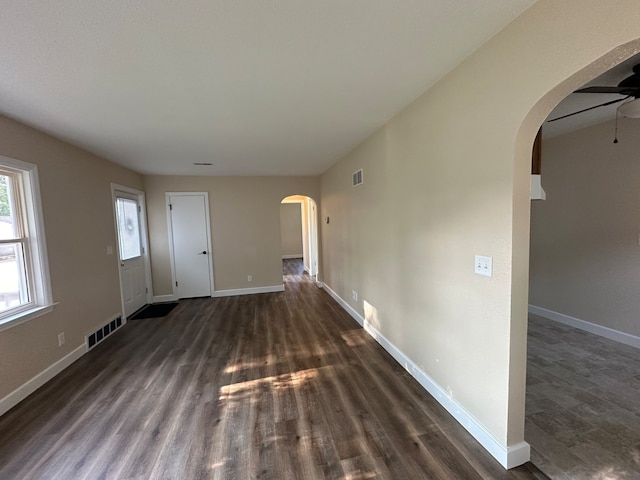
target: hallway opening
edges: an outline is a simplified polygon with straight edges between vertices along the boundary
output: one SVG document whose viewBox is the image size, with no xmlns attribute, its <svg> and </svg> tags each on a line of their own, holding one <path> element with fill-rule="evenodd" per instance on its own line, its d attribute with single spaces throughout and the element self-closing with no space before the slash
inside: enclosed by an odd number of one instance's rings
<svg viewBox="0 0 640 480">
<path fill-rule="evenodd" d="M 314 282 L 318 282 L 319 271 L 318 215 L 316 202 L 312 198 L 302 195 L 293 195 L 285 197 L 281 202 L 280 211 L 281 246 L 283 260 L 299 260 L 303 269 Z"/>
</svg>

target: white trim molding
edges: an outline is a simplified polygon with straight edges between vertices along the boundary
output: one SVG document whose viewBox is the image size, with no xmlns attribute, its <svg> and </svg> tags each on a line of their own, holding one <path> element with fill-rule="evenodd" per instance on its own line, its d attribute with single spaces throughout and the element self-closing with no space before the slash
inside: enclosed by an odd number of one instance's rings
<svg viewBox="0 0 640 480">
<path fill-rule="evenodd" d="M 2 415 L 26 398 L 77 360 L 87 352 L 85 343 L 77 347 L 65 356 L 35 376 L 0 400 L 0 415 Z"/>
<path fill-rule="evenodd" d="M 44 306 L 38 307 L 24 311 L 21 311 L 17 314 L 13 316 L 5 318 L 0 321 L 0 332 L 4 331 L 43 315 L 50 313 L 59 302 L 55 302 L 48 306 Z"/>
<path fill-rule="evenodd" d="M 266 293 L 283 292 L 285 289 L 284 284 L 280 285 L 270 286 L 247 288 L 236 289 L 222 290 L 214 291 L 212 297 L 220 297 L 233 296 Z"/>
<path fill-rule="evenodd" d="M 282 259 L 299 259 L 303 258 L 303 254 L 301 252 L 300 254 L 296 254 L 282 255 Z"/>
<path fill-rule="evenodd" d="M 14 221 L 18 222 L 15 232 L 9 237 L 3 239 L 4 243 L 13 243 L 20 244 L 23 252 L 20 270 L 23 281 L 18 289 L 22 298 L 20 305 L 4 310 L 0 315 L 0 321 L 5 329 L 18 325 L 51 311 L 54 304 L 52 294 L 49 266 L 38 171 L 38 165 L 0 155 L 0 168 L 4 174 L 11 177 L 11 182 L 16 182 L 13 189 L 9 189 L 9 200 L 13 201 L 17 210 L 22 215 L 16 215 Z M 23 295 L 28 291 L 28 295 Z"/>
<path fill-rule="evenodd" d="M 509 469 L 523 464 L 530 460 L 530 445 L 524 441 L 514 445 L 506 446 L 499 441 L 476 419 L 460 404 L 398 348 L 376 329 L 352 307 L 325 283 L 324 288 L 335 301 L 346 311 L 400 364 L 419 382 L 421 386 L 439 402 L 504 468 Z"/>
<path fill-rule="evenodd" d="M 212 297 L 219 297 L 234 296 L 267 293 L 281 292 L 285 291 L 284 284 L 280 285 L 246 288 L 237 289 L 219 290 L 213 292 Z M 169 294 L 170 295 L 161 295 L 153 297 L 153 303 L 159 303 L 177 301 L 179 300 L 177 296 Z"/>
<path fill-rule="evenodd" d="M 640 348 L 640 337 L 586 321 L 581 319 L 540 307 L 529 304 L 528 309 L 529 313 L 573 327 L 617 342 L 637 348 Z"/>
<path fill-rule="evenodd" d="M 178 299 L 176 295 L 170 294 L 166 294 L 168 295 L 162 295 L 154 296 L 153 299 L 153 303 L 159 303 L 177 301 Z"/>
<path fill-rule="evenodd" d="M 352 307 L 344 300 L 330 287 L 325 283 L 323 287 L 335 301 L 357 321 L 360 325 L 364 327 L 365 319 Z"/>
</svg>

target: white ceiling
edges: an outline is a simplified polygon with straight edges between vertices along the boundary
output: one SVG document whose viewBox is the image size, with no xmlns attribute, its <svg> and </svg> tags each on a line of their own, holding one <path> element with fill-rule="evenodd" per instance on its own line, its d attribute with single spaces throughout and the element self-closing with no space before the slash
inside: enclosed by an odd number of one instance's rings
<svg viewBox="0 0 640 480">
<path fill-rule="evenodd" d="M 22 1 L 3 2 L 0 23 L 0 112 L 145 174 L 256 175 L 312 175 L 322 173 L 534 2 L 534 0 L 163 0 L 149 2 L 126 0 L 59 0 L 50 2 Z M 196 167 L 192 162 L 212 162 L 214 166 Z"/>
<path fill-rule="evenodd" d="M 543 137 L 549 138 L 567 133 L 611 120 L 615 118 L 617 108 L 623 103 L 618 103 L 601 107 L 550 123 L 546 121 L 543 125 Z M 572 93 L 559 103 L 549 115 L 546 120 L 553 119 L 594 106 L 617 99 L 622 99 L 626 96 L 614 94 L 594 94 Z M 640 55 L 637 55 L 623 62 L 583 86 L 617 86 L 620 81 L 633 74 L 633 66 L 640 63 Z M 640 122 L 635 119 L 624 119 L 620 116 L 620 121 Z M 614 133 L 612 130 L 612 139 Z"/>
</svg>

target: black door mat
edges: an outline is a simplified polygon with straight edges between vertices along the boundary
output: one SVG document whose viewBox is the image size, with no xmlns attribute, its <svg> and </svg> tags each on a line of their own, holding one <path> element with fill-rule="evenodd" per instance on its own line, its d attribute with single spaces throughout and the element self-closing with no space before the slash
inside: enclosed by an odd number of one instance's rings
<svg viewBox="0 0 640 480">
<path fill-rule="evenodd" d="M 169 303 L 163 303 L 147 305 L 140 310 L 128 319 L 132 320 L 163 317 L 170 313 L 178 304 L 178 302 L 171 302 Z"/>
</svg>

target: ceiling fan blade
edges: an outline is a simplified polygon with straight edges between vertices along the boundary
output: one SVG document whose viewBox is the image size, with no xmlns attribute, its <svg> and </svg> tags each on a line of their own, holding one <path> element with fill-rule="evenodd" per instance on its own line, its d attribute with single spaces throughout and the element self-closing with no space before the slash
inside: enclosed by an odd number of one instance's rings
<svg viewBox="0 0 640 480">
<path fill-rule="evenodd" d="M 592 93 L 615 94 L 630 95 L 635 96 L 636 94 L 640 96 L 640 88 L 636 87 L 615 87 L 595 86 L 575 90 L 574 93 Z"/>
<path fill-rule="evenodd" d="M 605 106 L 621 102 L 629 99 L 632 95 L 627 96 L 627 97 L 610 101 L 581 110 L 561 116 L 547 121 L 548 123 L 563 119 L 569 117 L 588 111 Z"/>
</svg>

